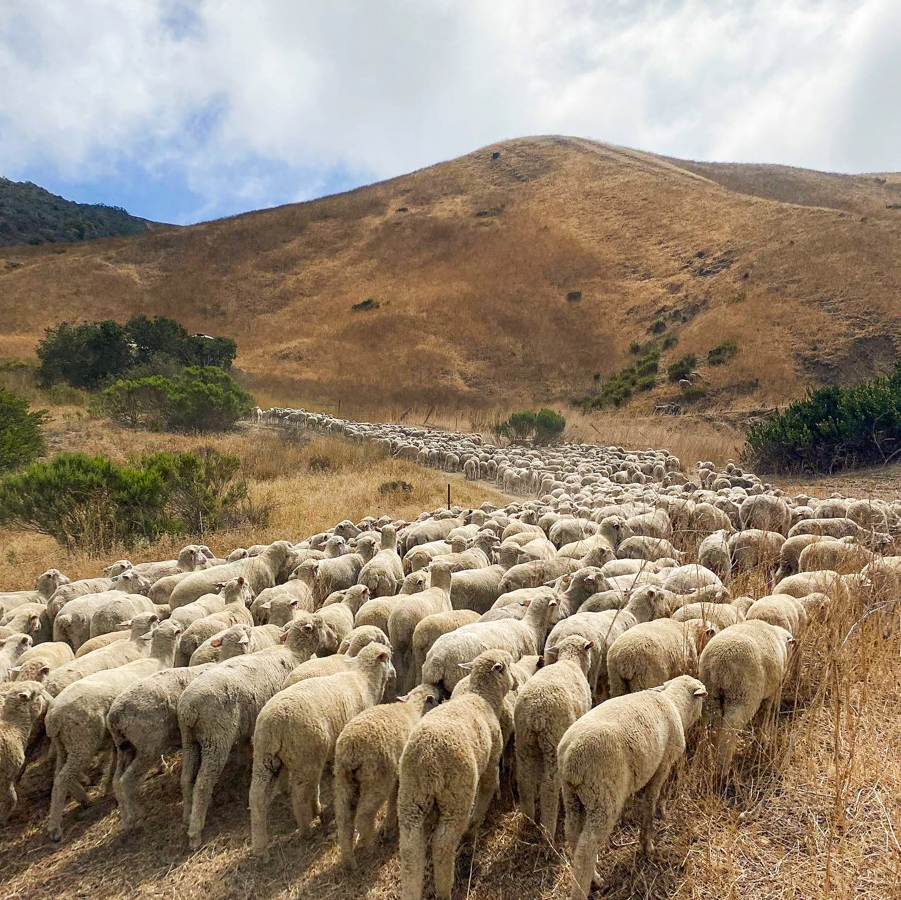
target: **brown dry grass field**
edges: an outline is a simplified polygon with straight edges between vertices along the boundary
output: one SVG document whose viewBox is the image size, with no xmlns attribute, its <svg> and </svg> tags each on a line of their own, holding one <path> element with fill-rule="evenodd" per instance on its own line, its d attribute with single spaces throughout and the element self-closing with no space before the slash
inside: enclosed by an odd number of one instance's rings
<svg viewBox="0 0 901 900">
<path fill-rule="evenodd" d="M 868 597 L 855 595 L 851 604 L 812 628 L 801 645 L 800 675 L 787 684 L 776 724 L 749 737 L 727 786 L 712 781 L 709 747 L 696 745 L 667 789 L 669 806 L 652 859 L 636 858 L 637 824 L 629 809 L 599 865 L 608 885 L 595 896 L 614 899 L 802 900 L 901 897 L 901 672 L 898 628 L 885 640 L 880 616 L 863 617 Z M 56 900 L 67 897 L 293 900 L 396 900 L 400 888 L 396 846 L 382 845 L 361 859 L 360 873 L 351 875 L 340 869 L 336 840 L 321 827 L 309 842 L 297 839 L 287 805 L 275 804 L 272 861 L 263 865 L 250 856 L 246 785 L 237 771 L 219 784 L 200 852 L 188 852 L 181 824 L 178 757 L 144 784 L 147 824 L 131 837 L 121 837 L 113 799 L 99 799 L 85 812 L 68 806 L 62 845 L 51 844 L 40 829 L 49 805 L 48 768 L 32 768 L 25 777 L 19 809 L 0 833 L 0 896 L 5 900 Z M 369 448 L 316 437 L 309 443 L 285 442 L 276 432 L 253 430 L 212 440 L 128 432 L 85 417 L 79 409 L 56 410 L 50 436 L 55 449 L 77 449 L 123 459 L 133 452 L 208 444 L 241 455 L 254 498 L 277 503 L 270 527 L 261 532 L 210 535 L 207 541 L 218 551 L 278 537 L 298 538 L 343 519 L 384 512 L 405 517 L 443 504 L 448 480 L 455 503 L 506 502 L 492 488 L 380 456 Z M 513 897 L 564 900 L 570 888 L 567 858 L 515 812 L 508 788 L 473 846 L 460 850 L 454 900 L 508 900 Z M 97 573 L 101 560 L 64 553 L 47 538 L 0 532 L 0 585 L 22 586 L 51 564 L 74 577 Z M 859 497 L 885 489 L 897 496 L 898 468 L 791 487 L 821 494 L 837 489 Z M 412 494 L 384 499 L 377 487 L 398 478 L 414 485 Z M 767 591 L 759 573 L 752 571 L 736 589 L 759 596 Z M 168 556 L 176 545 L 167 542 L 131 555 L 136 560 Z M 711 432 L 703 446 L 722 458 L 731 451 L 731 436 L 716 444 Z M 671 443 L 698 448 L 698 436 L 670 433 Z M 620 431 L 619 443 L 636 434 L 652 443 L 667 434 Z M 748 822 L 738 818 L 746 809 L 754 813 Z"/>
<path fill-rule="evenodd" d="M 0 251 L 0 302 L 4 316 L 0 356 L 29 357 L 45 326 L 66 319 L 124 318 L 139 312 L 174 316 L 196 331 L 230 335 L 240 346 L 239 366 L 259 396 L 360 409 L 390 404 L 464 410 L 566 401 L 624 365 L 630 342 L 649 339 L 651 323 L 661 319 L 678 341 L 662 362 L 690 352 L 702 359 L 711 347 L 728 338 L 737 341 L 740 355 L 730 365 L 704 369 L 709 390 L 699 407 L 749 409 L 776 405 L 800 394 L 812 382 L 861 378 L 892 363 L 901 330 L 901 309 L 897 301 L 901 264 L 901 176 L 891 175 L 842 176 L 784 167 L 690 163 L 577 138 L 549 136 L 507 141 L 411 174 L 344 194 L 184 228 L 76 245 L 6 248 Z M 635 414 L 649 414 L 653 403 L 677 399 L 678 387 L 665 383 L 631 403 Z M 351 312 L 351 306 L 370 297 L 381 305 L 372 311 Z"/>
</svg>

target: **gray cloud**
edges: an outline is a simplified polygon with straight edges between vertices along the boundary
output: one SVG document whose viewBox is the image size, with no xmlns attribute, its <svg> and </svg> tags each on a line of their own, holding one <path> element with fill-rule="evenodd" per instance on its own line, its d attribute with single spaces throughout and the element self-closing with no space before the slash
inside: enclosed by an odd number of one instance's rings
<svg viewBox="0 0 901 900">
<path fill-rule="evenodd" d="M 257 0 L 129 0 L 78 0 L 6 0 L 0 9 L 0 169 L 12 175 L 39 161 L 71 179 L 99 178 L 112 167 L 177 168 L 213 209 L 218 195 L 255 197 L 260 160 L 310 172 L 311 186 L 338 167 L 356 181 L 398 174 L 510 136 L 554 132 L 576 134 L 682 157 L 774 162 L 844 171 L 898 169 L 901 132 L 896 97 L 901 77 L 901 11 L 895 0 L 647 0 L 378 0 Z"/>
</svg>

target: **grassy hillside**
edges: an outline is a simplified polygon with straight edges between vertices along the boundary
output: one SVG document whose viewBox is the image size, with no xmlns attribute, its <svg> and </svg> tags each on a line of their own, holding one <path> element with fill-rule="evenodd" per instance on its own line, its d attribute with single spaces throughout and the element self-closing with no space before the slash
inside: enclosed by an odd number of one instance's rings
<svg viewBox="0 0 901 900">
<path fill-rule="evenodd" d="M 0 177 L 0 247 L 4 246 L 81 241 L 104 237 L 142 234 L 155 224 L 129 214 L 124 209 L 98 204 L 82 204 L 66 200 L 30 182 L 16 182 Z"/>
<path fill-rule="evenodd" d="M 581 396 L 630 362 L 629 343 L 675 335 L 679 341 L 663 353 L 657 387 L 631 401 L 632 413 L 647 413 L 655 403 L 680 399 L 679 386 L 666 380 L 667 364 L 694 352 L 708 388 L 692 406 L 749 408 L 782 402 L 821 380 L 854 381 L 890 364 L 901 336 L 901 209 L 893 209 L 900 176 L 839 176 L 781 167 L 686 163 L 580 139 L 540 136 L 510 141 L 402 177 L 332 197 L 193 226 L 61 248 L 10 248 L 0 251 L 0 289 L 8 312 L 0 342 L 0 355 L 28 355 L 45 325 L 67 318 L 127 317 L 137 312 L 175 316 L 191 330 L 231 335 L 240 345 L 239 367 L 272 399 L 341 402 L 348 406 L 421 403 L 450 407 L 511 405 Z M 728 365 L 704 368 L 706 351 L 725 340 L 735 340 L 739 355 Z"/>
</svg>

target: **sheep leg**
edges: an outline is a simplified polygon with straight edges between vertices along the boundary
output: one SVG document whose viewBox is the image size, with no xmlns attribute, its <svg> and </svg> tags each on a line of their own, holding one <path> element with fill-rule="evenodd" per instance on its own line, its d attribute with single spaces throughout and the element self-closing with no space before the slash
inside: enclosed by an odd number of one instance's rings
<svg viewBox="0 0 901 900">
<path fill-rule="evenodd" d="M 571 851 L 575 851 L 579 838 L 584 826 L 585 811 L 580 799 L 575 791 L 565 783 L 562 788 L 562 792 L 565 815 L 565 827 L 566 839 Z"/>
<path fill-rule="evenodd" d="M 106 772 L 103 781 L 101 796 L 106 797 L 110 793 L 112 786 L 116 770 L 116 766 L 117 760 L 115 750 L 113 750 L 110 755 L 107 765 Z"/>
<path fill-rule="evenodd" d="M 661 766 L 642 791 L 641 797 L 640 820 L 640 848 L 643 855 L 650 855 L 654 850 L 654 821 L 658 801 L 662 787 L 670 770 L 670 766 Z"/>
<path fill-rule="evenodd" d="M 456 811 L 450 815 L 442 812 L 432 837 L 432 853 L 435 893 L 437 900 L 450 900 L 453 886 L 454 868 L 457 849 L 466 828 L 466 815 Z M 494 792 L 493 787 L 488 796 L 490 800 Z"/>
<path fill-rule="evenodd" d="M 542 779 L 542 771 L 541 760 L 537 748 L 533 745 L 522 741 L 515 744 L 517 771 L 517 782 L 519 794 L 519 803 L 522 814 L 531 821 L 537 821 L 536 812 L 536 787 Z"/>
<path fill-rule="evenodd" d="M 360 791 L 356 773 L 342 770 L 335 773 L 333 781 L 334 787 L 334 805 L 341 856 L 343 865 L 351 870 L 356 869 L 356 861 L 354 851 L 354 823 L 357 812 Z"/>
<path fill-rule="evenodd" d="M 274 793 L 279 766 L 277 759 L 271 758 L 266 760 L 257 759 L 253 768 L 249 798 L 251 821 L 252 852 L 265 861 L 269 859 L 268 842 L 268 813 Z"/>
<path fill-rule="evenodd" d="M 426 852 L 425 815 L 421 810 L 417 810 L 415 819 L 409 819 L 406 815 L 400 825 L 399 849 L 401 873 L 401 900 L 422 900 Z"/>
<path fill-rule="evenodd" d="M 202 834 L 208 809 L 212 798 L 213 790 L 224 768 L 228 758 L 231 742 L 227 744 L 211 743 L 204 746 L 194 787 L 190 820 L 188 831 L 189 846 L 193 851 L 200 848 L 202 841 Z"/>
<path fill-rule="evenodd" d="M 720 776 L 725 777 L 729 770 L 738 743 L 740 731 L 747 722 L 747 718 L 739 708 L 731 707 L 724 711 L 721 725 L 717 737 L 717 766 Z"/>
<path fill-rule="evenodd" d="M 192 740 L 186 740 L 183 744 L 183 755 L 181 780 L 183 807 L 183 823 L 186 828 L 190 825 L 193 802 L 193 792 L 200 761 L 200 748 L 198 743 Z"/>
<path fill-rule="evenodd" d="M 560 782 L 553 765 L 546 765 L 541 782 L 540 794 L 541 816 L 541 824 L 546 830 L 551 843 L 555 843 L 557 827 L 559 816 L 560 794 L 561 794 Z"/>
<path fill-rule="evenodd" d="M 398 782 L 396 778 L 389 790 L 386 817 L 381 832 L 381 839 L 389 839 L 398 833 Z"/>
<path fill-rule="evenodd" d="M 492 799 L 499 786 L 499 769 L 497 761 L 492 761 L 485 772 L 479 780 L 473 810 L 466 833 L 467 839 L 473 839 L 485 818 Z"/>
<path fill-rule="evenodd" d="M 572 900 L 583 900 L 589 896 L 593 882 L 600 883 L 601 879 L 596 870 L 598 852 L 606 842 L 618 817 L 611 814 L 613 810 L 607 808 L 605 803 L 603 808 L 586 810 L 584 826 L 578 840 L 573 861 L 573 888 L 571 896 Z"/>
<path fill-rule="evenodd" d="M 306 772 L 298 775 L 293 781 L 291 793 L 293 810 L 298 830 L 303 838 L 311 837 L 312 823 L 318 812 L 316 808 L 318 804 L 318 780 L 314 782 L 315 773 Z"/>
<path fill-rule="evenodd" d="M 5 794 L 0 800 L 0 826 L 7 821 L 17 805 L 17 794 L 15 788 L 14 783 L 10 783 L 7 787 Z"/>
<path fill-rule="evenodd" d="M 58 766 L 52 789 L 50 809 L 46 826 L 47 833 L 53 841 L 58 842 L 62 838 L 61 822 L 66 802 L 70 794 L 76 797 L 83 807 L 87 805 L 87 796 L 79 780 L 80 774 L 86 769 L 91 759 L 85 760 L 80 756 L 67 751 L 60 741 L 57 747 Z"/>
<path fill-rule="evenodd" d="M 153 766 L 156 761 L 156 755 L 136 754 L 130 762 L 122 754 L 120 749 L 119 762 L 116 778 L 113 785 L 120 807 L 122 819 L 122 827 L 126 830 L 132 828 L 143 815 L 143 811 L 136 799 L 141 779 Z"/>
<path fill-rule="evenodd" d="M 383 792 L 370 785 L 367 790 L 363 791 L 359 801 L 359 806 L 356 818 L 360 847 L 369 848 L 375 843 L 376 832 L 375 825 L 377 815 L 383 804 L 385 799 Z"/>
</svg>

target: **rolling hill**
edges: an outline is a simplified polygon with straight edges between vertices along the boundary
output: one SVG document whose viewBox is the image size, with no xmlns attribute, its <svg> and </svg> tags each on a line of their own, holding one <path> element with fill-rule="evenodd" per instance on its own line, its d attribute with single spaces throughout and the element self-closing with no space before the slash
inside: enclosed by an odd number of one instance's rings
<svg viewBox="0 0 901 900">
<path fill-rule="evenodd" d="M 101 204 L 83 204 L 67 200 L 30 182 L 16 182 L 0 177 L 0 246 L 81 241 L 113 236 L 142 234 L 158 224 L 131 215 L 123 209 Z"/>
<path fill-rule="evenodd" d="M 584 393 L 630 361 L 629 343 L 674 334 L 679 342 L 664 353 L 664 365 L 687 352 L 700 357 L 723 340 L 735 340 L 740 352 L 730 365 L 702 368 L 708 388 L 700 406 L 750 408 L 780 403 L 823 381 L 852 381 L 890 366 L 901 340 L 901 174 L 843 176 L 777 166 L 685 162 L 576 138 L 549 136 L 506 141 L 414 173 L 339 195 L 192 226 L 74 245 L 0 249 L 0 296 L 5 317 L 0 356 L 27 356 L 46 325 L 65 319 L 125 318 L 137 312 L 174 316 L 192 330 L 232 336 L 240 347 L 238 366 L 272 398 L 357 403 L 436 403 L 446 408 L 560 402 Z M 662 379 L 657 388 L 631 401 L 636 413 L 678 396 L 678 388 Z"/>
</svg>

